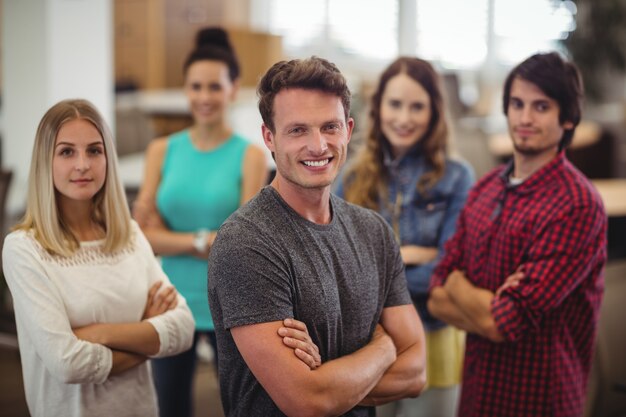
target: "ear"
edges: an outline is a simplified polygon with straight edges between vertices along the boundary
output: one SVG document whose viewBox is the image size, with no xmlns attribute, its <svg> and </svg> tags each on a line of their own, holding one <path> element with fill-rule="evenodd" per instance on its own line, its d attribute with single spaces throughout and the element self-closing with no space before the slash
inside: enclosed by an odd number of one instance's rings
<svg viewBox="0 0 626 417">
<path fill-rule="evenodd" d="M 275 148 L 274 135 L 268 127 L 263 123 L 261 127 L 262 127 L 262 134 L 264 142 L 266 146 L 271 152 L 275 152 Z"/>
<path fill-rule="evenodd" d="M 353 118 L 351 116 L 347 121 L 347 142 L 349 142 L 351 138 L 352 133 L 354 128 L 355 122 Z"/>
<path fill-rule="evenodd" d="M 237 79 L 232 82 L 232 90 L 230 95 L 230 99 L 231 101 L 235 101 L 237 97 L 238 93 L 240 89 L 240 83 L 239 79 Z"/>
<path fill-rule="evenodd" d="M 573 122 L 569 121 L 565 121 L 562 126 L 563 129 L 566 130 L 570 130 L 574 128 L 575 127 Z"/>
</svg>

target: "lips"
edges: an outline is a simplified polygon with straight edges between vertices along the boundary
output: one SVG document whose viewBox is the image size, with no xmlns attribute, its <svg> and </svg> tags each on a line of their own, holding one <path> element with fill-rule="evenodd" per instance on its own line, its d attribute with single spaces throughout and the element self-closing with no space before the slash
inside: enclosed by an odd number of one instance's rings
<svg viewBox="0 0 626 417">
<path fill-rule="evenodd" d="M 515 130 L 516 134 L 523 137 L 533 135 L 537 133 L 537 131 L 536 129 L 518 128 L 516 129 Z"/>
<path fill-rule="evenodd" d="M 92 179 L 84 179 L 80 178 L 82 179 L 70 180 L 71 183 L 80 184 L 84 184 L 89 183 L 93 181 Z"/>
</svg>

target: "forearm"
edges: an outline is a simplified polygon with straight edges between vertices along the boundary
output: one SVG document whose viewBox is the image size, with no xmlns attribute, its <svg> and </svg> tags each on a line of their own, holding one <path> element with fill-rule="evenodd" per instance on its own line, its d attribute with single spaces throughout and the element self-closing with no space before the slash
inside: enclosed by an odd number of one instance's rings
<svg viewBox="0 0 626 417">
<path fill-rule="evenodd" d="M 421 265 L 431 261 L 437 258 L 438 252 L 438 247 L 428 247 L 413 245 L 405 245 L 400 248 L 401 254 L 402 259 L 405 265 Z"/>
<path fill-rule="evenodd" d="M 142 229 L 153 250 L 156 254 L 168 256 L 175 255 L 187 254 L 191 255 L 195 253 L 194 242 L 194 233 L 190 233 L 174 232 L 165 228 L 150 227 Z"/>
<path fill-rule="evenodd" d="M 112 353 L 112 367 L 109 376 L 117 375 L 122 373 L 145 362 L 147 358 L 145 356 L 134 353 L 127 352 L 123 351 L 113 350 Z"/>
<path fill-rule="evenodd" d="M 143 231 L 149 241 L 154 252 L 158 255 L 163 255 L 168 256 L 185 254 L 207 259 L 212 245 L 218 232 L 212 231 L 207 234 L 206 241 L 206 246 L 204 252 L 198 252 L 194 245 L 195 233 L 175 232 L 162 227 L 153 227 L 151 228 L 145 228 Z"/>
<path fill-rule="evenodd" d="M 462 330 L 473 333 L 478 333 L 478 329 L 476 327 L 466 314 L 451 300 L 445 288 L 438 285 L 431 290 L 427 305 L 428 309 L 433 316 L 446 323 Z"/>
<path fill-rule="evenodd" d="M 79 329 L 75 329 L 74 332 L 79 339 L 104 345 L 111 349 L 124 351 L 148 356 L 158 354 L 160 347 L 159 335 L 153 325 L 146 321 L 142 321 L 135 323 L 101 323 L 89 325 Z"/>
<path fill-rule="evenodd" d="M 409 397 L 416 397 L 423 389 L 426 383 L 425 356 L 425 346 L 421 345 L 414 345 L 398 355 L 396 360 L 392 366 L 388 369 L 375 387 L 368 394 L 361 403 L 363 405 L 379 405 Z M 417 362 L 416 357 L 420 358 Z"/>
<path fill-rule="evenodd" d="M 371 341 L 365 346 L 351 354 L 329 361 L 312 371 L 307 365 L 295 356 L 292 349 L 284 345 L 281 338 L 275 337 L 283 322 L 270 322 L 232 328 L 231 332 L 241 354 L 255 376 L 279 408 L 288 416 L 331 415 L 341 415 L 357 405 L 374 387 L 396 358 L 396 349 L 391 338 L 378 326 Z"/>
<path fill-rule="evenodd" d="M 378 341 L 374 341 L 352 354 L 326 363 L 311 374 L 318 378 L 316 386 L 319 390 L 311 399 L 312 403 L 320 400 L 319 404 L 326 404 L 327 408 L 324 414 L 333 415 L 343 414 L 361 402 L 379 383 L 396 359 L 395 350 L 392 342 L 386 346 Z"/>
<path fill-rule="evenodd" d="M 473 332 L 478 334 L 495 342 L 500 342 L 504 340 L 497 328 L 491 309 L 491 304 L 495 294 L 489 290 L 475 286 L 459 271 L 454 271 L 448 278 L 445 288 L 449 297 L 452 302 L 472 324 L 474 328 Z"/>
</svg>

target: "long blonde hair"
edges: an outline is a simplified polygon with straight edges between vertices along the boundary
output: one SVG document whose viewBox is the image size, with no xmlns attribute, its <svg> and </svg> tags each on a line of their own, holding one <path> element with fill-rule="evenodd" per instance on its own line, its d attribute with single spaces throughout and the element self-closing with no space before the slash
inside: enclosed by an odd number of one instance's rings
<svg viewBox="0 0 626 417">
<path fill-rule="evenodd" d="M 118 162 L 111 132 L 96 108 L 89 101 L 80 99 L 62 100 L 50 108 L 42 118 L 36 133 L 29 174 L 26 212 L 21 222 L 15 226 L 15 230 L 32 230 L 36 239 L 50 253 L 69 257 L 79 248 L 79 241 L 66 225 L 58 209 L 57 192 L 54 186 L 52 172 L 52 163 L 56 138 L 61 126 L 72 120 L 81 119 L 90 122 L 99 132 L 103 140 L 106 158 L 106 178 L 103 186 L 92 199 L 93 207 L 92 218 L 106 230 L 104 251 L 108 253 L 122 249 L 129 244 L 131 235 L 130 223 L 131 219 L 124 191 L 118 173 Z"/>
<path fill-rule="evenodd" d="M 431 118 L 427 132 L 420 140 L 421 146 L 419 152 L 423 152 L 430 169 L 418 179 L 417 190 L 423 195 L 444 175 L 446 152 L 448 137 L 448 127 L 446 121 L 444 103 L 440 78 L 430 63 L 421 59 L 413 57 L 400 57 L 387 67 L 381 75 L 377 88 L 371 100 L 370 117 L 371 126 L 366 138 L 364 145 L 356 156 L 354 161 L 347 169 L 344 181 L 345 199 L 356 204 L 376 210 L 379 208 L 380 197 L 386 198 L 388 191 L 387 187 L 388 173 L 384 163 L 384 157 L 383 146 L 389 146 L 388 140 L 384 135 L 381 128 L 380 111 L 382 97 L 389 80 L 397 75 L 402 73 L 406 74 L 421 85 L 429 95 L 431 104 Z"/>
</svg>

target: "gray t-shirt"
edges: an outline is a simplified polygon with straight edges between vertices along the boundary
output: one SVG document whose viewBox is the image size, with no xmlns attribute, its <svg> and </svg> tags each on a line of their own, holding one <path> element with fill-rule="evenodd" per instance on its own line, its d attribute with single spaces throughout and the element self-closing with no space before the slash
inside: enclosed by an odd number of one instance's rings
<svg viewBox="0 0 626 417">
<path fill-rule="evenodd" d="M 388 225 L 377 213 L 348 203 L 335 196 L 331 196 L 332 221 L 327 225 L 315 224 L 301 217 L 286 203 L 272 187 L 268 186 L 246 205 L 233 214 L 220 229 L 209 260 L 209 299 L 218 343 L 221 396 L 226 416 L 284 416 L 251 372 L 237 349 L 229 329 L 239 326 L 295 318 L 306 323 L 312 340 L 319 348 L 323 363 L 352 353 L 368 343 L 381 316 L 383 308 L 411 303 L 398 246 Z M 374 408 L 356 407 L 345 415 L 352 416 L 374 416 Z"/>
</svg>

